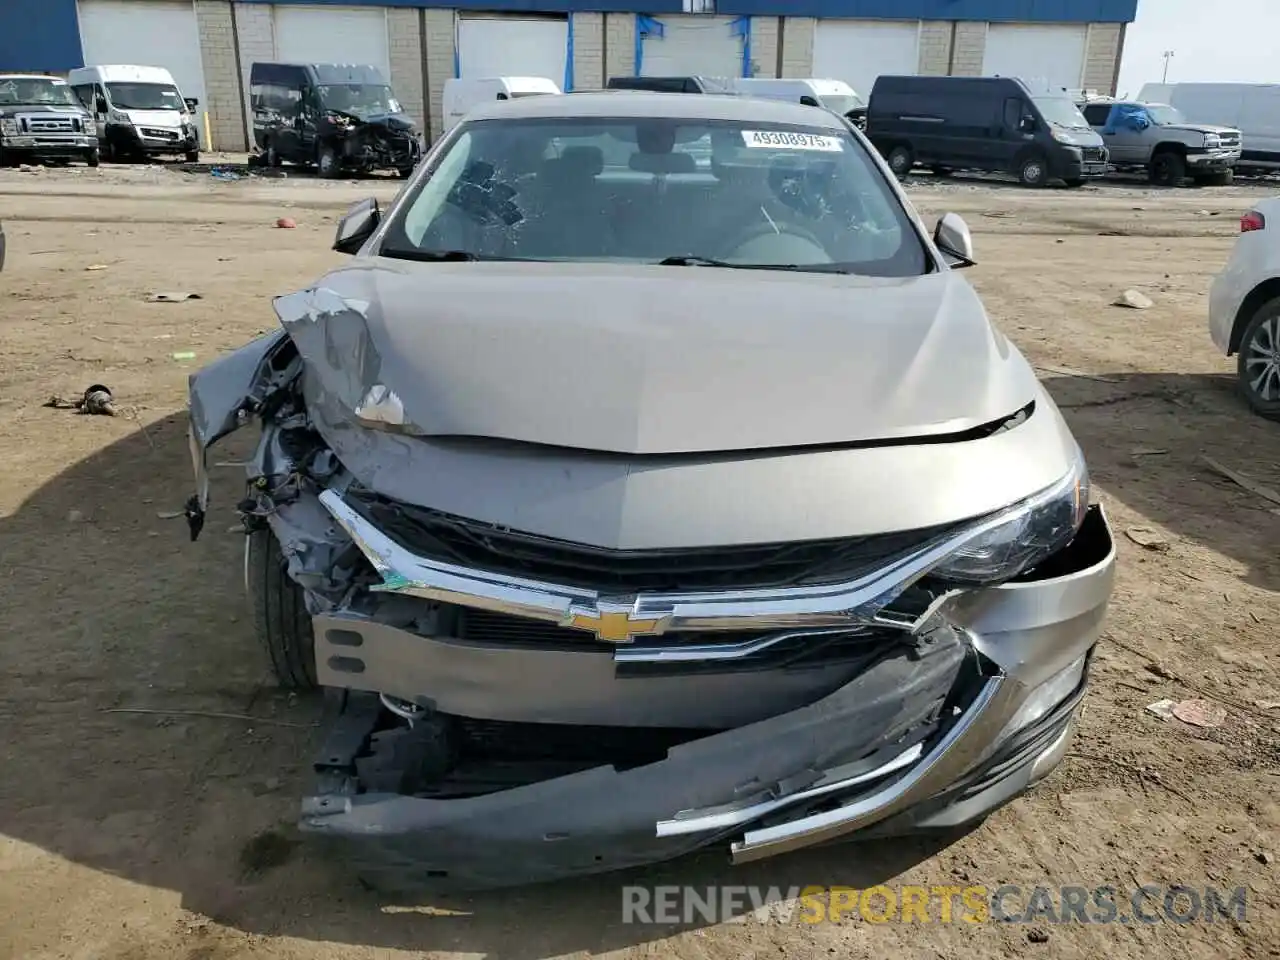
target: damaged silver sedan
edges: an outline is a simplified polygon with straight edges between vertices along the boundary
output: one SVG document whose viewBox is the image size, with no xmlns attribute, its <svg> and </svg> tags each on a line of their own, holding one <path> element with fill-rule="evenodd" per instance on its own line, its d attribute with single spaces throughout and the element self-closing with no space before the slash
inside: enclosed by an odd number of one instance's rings
<svg viewBox="0 0 1280 960">
<path fill-rule="evenodd" d="M 194 537 L 207 510 L 206 451 L 217 439 L 253 421 L 262 429 L 239 511 L 248 530 L 245 575 L 258 629 L 280 682 L 294 688 L 326 687 L 336 708 L 300 825 L 331 840 L 374 883 L 492 887 L 623 868 L 717 845 L 739 863 L 833 840 L 953 828 L 975 822 L 1043 777 L 1064 757 L 1113 585 L 1115 548 L 1076 441 L 1025 359 L 992 325 L 959 268 L 973 263 L 969 231 L 951 214 L 930 235 L 866 140 L 841 118 L 810 107 L 736 98 L 597 93 L 496 103 L 476 111 L 437 146 L 386 212 L 371 200 L 353 206 L 339 226 L 334 248 L 353 257 L 307 289 L 274 301 L 282 328 L 209 365 L 191 379 L 191 439 L 199 490 L 187 507 Z"/>
</svg>

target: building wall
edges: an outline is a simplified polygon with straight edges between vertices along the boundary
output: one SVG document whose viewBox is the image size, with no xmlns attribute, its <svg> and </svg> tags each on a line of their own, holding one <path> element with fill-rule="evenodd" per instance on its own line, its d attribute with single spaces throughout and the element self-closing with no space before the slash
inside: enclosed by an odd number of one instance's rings
<svg viewBox="0 0 1280 960">
<path fill-rule="evenodd" d="M 787 17 L 782 27 L 781 47 L 779 61 L 779 76 L 783 78 L 803 78 L 811 76 L 816 22 L 813 18 L 801 17 Z"/>
<path fill-rule="evenodd" d="M 605 18 L 605 81 L 614 76 L 632 76 L 635 71 L 635 46 L 636 32 L 635 15 L 628 13 L 606 13 Z"/>
<path fill-rule="evenodd" d="M 237 63 L 236 31 L 230 0 L 194 0 L 200 42 L 206 102 L 199 108 L 208 112 L 212 145 L 215 150 L 246 150 L 244 115 L 241 105 L 244 100 Z"/>
<path fill-rule="evenodd" d="M 950 75 L 959 76 L 982 76 L 986 38 L 988 26 L 987 22 L 956 22 L 952 46 Z"/>
<path fill-rule="evenodd" d="M 428 80 L 427 105 L 430 123 L 427 132 L 428 141 L 433 141 L 439 137 L 443 128 L 443 91 L 446 80 L 454 76 L 455 68 L 454 52 L 456 27 L 454 9 L 427 9 L 423 11 L 425 43 L 424 55 Z"/>
<path fill-rule="evenodd" d="M 575 89 L 590 89 L 602 87 L 605 82 L 605 65 L 604 61 L 605 47 L 605 15 L 597 12 L 572 13 L 573 43 L 573 81 Z"/>
<path fill-rule="evenodd" d="M 918 74 L 929 76 L 944 76 L 949 74 L 951 66 L 953 23 L 946 21 L 924 21 L 920 25 Z"/>
<path fill-rule="evenodd" d="M 1122 39 L 1125 25 L 1113 23 L 1094 23 L 1089 26 L 1086 50 L 1083 88 L 1111 95 L 1115 95 L 1119 63 L 1122 51 Z"/>
<path fill-rule="evenodd" d="M 779 53 L 779 34 L 781 17 L 759 16 L 751 19 L 751 61 L 752 77 L 773 78 L 777 77 Z"/>
<path fill-rule="evenodd" d="M 422 28 L 422 10 L 393 8 L 388 10 L 388 39 L 390 76 L 389 81 L 405 111 L 420 127 L 424 125 L 426 116 L 423 77 Z"/>
</svg>

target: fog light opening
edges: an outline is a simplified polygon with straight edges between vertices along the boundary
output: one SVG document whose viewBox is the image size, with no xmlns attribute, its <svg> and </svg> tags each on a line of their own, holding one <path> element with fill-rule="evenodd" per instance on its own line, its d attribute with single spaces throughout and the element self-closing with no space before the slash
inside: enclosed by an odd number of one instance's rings
<svg viewBox="0 0 1280 960">
<path fill-rule="evenodd" d="M 1083 678 L 1088 657 L 1087 653 L 1081 655 L 1063 670 L 1032 690 L 1022 705 L 1003 729 L 998 739 L 1002 741 L 1046 716 L 1067 699 L 1078 689 Z"/>
</svg>

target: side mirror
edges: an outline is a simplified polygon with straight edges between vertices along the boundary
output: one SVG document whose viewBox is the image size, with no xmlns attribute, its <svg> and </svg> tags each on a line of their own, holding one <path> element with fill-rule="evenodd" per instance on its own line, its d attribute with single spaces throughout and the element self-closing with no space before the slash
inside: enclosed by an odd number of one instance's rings
<svg viewBox="0 0 1280 960">
<path fill-rule="evenodd" d="M 199 104 L 198 98 L 190 97 L 184 98 L 184 102 L 189 113 L 195 111 Z"/>
<path fill-rule="evenodd" d="M 338 223 L 332 249 L 341 253 L 356 254 L 377 228 L 380 222 L 380 210 L 376 198 L 367 198 L 353 203 Z"/>
<path fill-rule="evenodd" d="M 972 237 L 966 222 L 956 213 L 946 213 L 939 220 L 934 232 L 934 242 L 950 266 L 957 268 L 974 266 Z"/>
<path fill-rule="evenodd" d="M 1029 133 L 1035 132 L 1036 127 L 1036 121 L 1034 117 L 1029 116 L 1025 116 L 1020 120 L 1018 129 L 1022 132 Z"/>
<path fill-rule="evenodd" d="M 97 113 L 104 114 L 108 112 L 108 106 L 104 97 L 99 96 L 95 100 L 95 109 Z"/>
</svg>

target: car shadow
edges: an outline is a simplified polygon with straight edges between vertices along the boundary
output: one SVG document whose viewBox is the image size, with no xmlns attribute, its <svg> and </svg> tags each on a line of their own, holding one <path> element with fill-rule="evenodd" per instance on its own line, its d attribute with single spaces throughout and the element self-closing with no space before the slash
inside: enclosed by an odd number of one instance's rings
<svg viewBox="0 0 1280 960">
<path fill-rule="evenodd" d="M 274 687 L 252 633 L 242 583 L 242 545 L 232 508 L 241 495 L 239 462 L 251 451 L 253 437 L 236 435 L 214 450 L 212 509 L 196 544 L 178 512 L 192 486 L 183 415 L 173 415 L 148 424 L 46 482 L 0 524 L 0 599 L 7 631 L 0 705 L 8 762 L 0 786 L 0 835 L 135 884 L 178 892 L 183 909 L 239 932 L 425 952 L 458 951 L 504 960 L 523 960 L 646 944 L 713 921 L 696 913 L 676 924 L 624 922 L 622 886 L 756 885 L 781 892 L 812 886 L 873 887 L 934 856 L 951 838 L 845 844 L 734 868 L 720 850 L 641 870 L 493 893 L 390 897 L 364 887 L 353 872 L 295 830 L 299 799 L 312 786 L 310 759 L 321 746 L 321 697 L 288 695 Z M 8 878 L 22 884 L 24 865 L 32 865 L 31 884 L 47 873 L 47 864 L 25 854 Z M 739 897 L 738 914 L 752 910 L 750 899 Z M 198 935 L 204 920 L 184 921 Z"/>
<path fill-rule="evenodd" d="M 1280 489 L 1280 425 L 1259 417 L 1246 406 L 1231 375 L 1118 373 L 1065 375 L 1042 370 L 1045 383 L 1086 454 L 1093 481 L 1112 498 L 1185 543 L 1203 547 L 1242 565 L 1248 583 L 1266 590 L 1280 589 L 1280 562 L 1275 545 L 1280 534 L 1280 505 L 1244 488 L 1215 469 L 1205 458 L 1264 486 Z"/>
</svg>

